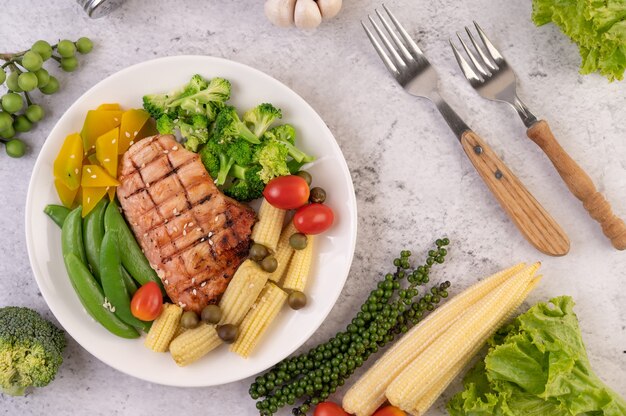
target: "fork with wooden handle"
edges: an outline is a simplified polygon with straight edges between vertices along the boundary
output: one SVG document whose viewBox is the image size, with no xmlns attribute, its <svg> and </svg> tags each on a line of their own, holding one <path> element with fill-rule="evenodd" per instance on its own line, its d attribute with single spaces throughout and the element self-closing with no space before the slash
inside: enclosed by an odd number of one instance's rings
<svg viewBox="0 0 626 416">
<path fill-rule="evenodd" d="M 472 86 L 485 98 L 496 101 L 506 102 L 514 107 L 527 128 L 527 136 L 538 145 L 548 157 L 571 192 L 581 201 L 591 217 L 600 223 L 604 234 L 608 237 L 615 248 L 619 250 L 626 250 L 626 225 L 623 220 L 614 214 L 609 203 L 597 189 L 591 179 L 581 167 L 568 155 L 555 138 L 546 120 L 538 120 L 518 97 L 516 91 L 516 75 L 503 57 L 490 41 L 478 24 L 474 22 L 482 47 L 477 41 L 470 30 L 466 27 L 466 32 L 473 47 L 473 51 L 457 32 L 457 36 L 471 63 L 464 58 L 454 44 L 450 41 L 454 54 L 463 73 Z"/>
</svg>

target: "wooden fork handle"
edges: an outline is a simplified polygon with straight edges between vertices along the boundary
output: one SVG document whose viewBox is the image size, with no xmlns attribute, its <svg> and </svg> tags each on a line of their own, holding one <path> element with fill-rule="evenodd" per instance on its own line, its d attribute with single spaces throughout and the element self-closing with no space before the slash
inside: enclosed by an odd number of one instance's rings
<svg viewBox="0 0 626 416">
<path fill-rule="evenodd" d="M 619 250 L 626 250 L 626 225 L 623 220 L 614 214 L 610 204 L 597 189 L 588 175 L 566 152 L 556 140 L 547 122 L 541 119 L 527 130 L 527 136 L 540 147 L 548 157 L 570 190 L 581 202 L 592 218 L 600 223 L 604 234 L 608 237 L 615 248 Z"/>
<path fill-rule="evenodd" d="M 570 245 L 567 235 L 550 215 L 531 194 L 519 180 L 498 157 L 492 149 L 476 134 L 469 129 L 461 136 L 461 142 L 465 152 L 480 175 L 500 204 L 527 240 L 540 251 L 546 254 L 554 256 L 562 256 L 568 253 Z"/>
</svg>

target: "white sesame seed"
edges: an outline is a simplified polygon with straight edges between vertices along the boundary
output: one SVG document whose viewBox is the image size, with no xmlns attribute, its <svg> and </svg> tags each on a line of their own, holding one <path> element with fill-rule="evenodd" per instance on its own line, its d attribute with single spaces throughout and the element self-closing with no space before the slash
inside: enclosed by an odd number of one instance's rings
<svg viewBox="0 0 626 416">
<path fill-rule="evenodd" d="M 128 138 L 130 138 L 130 134 L 127 130 L 127 132 L 125 132 L 125 136 Z"/>
<path fill-rule="evenodd" d="M 76 168 L 74 172 L 76 173 L 74 174 L 78 174 L 79 173 L 79 169 Z"/>
<path fill-rule="evenodd" d="M 88 168 L 85 170 L 89 173 L 93 173 L 92 172 L 90 168 Z"/>
<path fill-rule="evenodd" d="M 148 233 L 144 233 L 143 237 L 144 235 L 144 237 L 148 237 Z"/>
<path fill-rule="evenodd" d="M 118 122 L 120 120 L 118 118 L 114 118 L 114 121 Z"/>
<path fill-rule="evenodd" d="M 197 227 L 196 230 L 197 231 L 201 232 L 202 230 L 202 228 L 201 227 Z"/>
<path fill-rule="evenodd" d="M 184 232 L 182 233 L 184 237 L 185 236 L 186 236 L 187 233 L 186 229 L 182 231 Z"/>
<path fill-rule="evenodd" d="M 172 149 L 174 151 L 178 150 L 178 146 L 173 146 Z"/>
<path fill-rule="evenodd" d="M 192 292 L 194 296 L 197 295 L 197 290 L 194 288 L 192 291 Z"/>
<path fill-rule="evenodd" d="M 211 230 L 208 234 L 208 236 L 209 238 L 213 236 L 213 232 Z"/>
<path fill-rule="evenodd" d="M 146 164 L 144 163 L 142 163 L 141 168 L 145 168 Z"/>
<path fill-rule="evenodd" d="M 166 219 L 165 218 L 164 223 L 168 223 L 169 221 L 170 220 Z"/>
<path fill-rule="evenodd" d="M 75 157 L 74 153 L 73 155 L 72 153 L 70 156 L 71 159 L 74 159 Z"/>
<path fill-rule="evenodd" d="M 186 222 L 183 227 L 185 230 L 188 226 L 188 225 Z"/>
<path fill-rule="evenodd" d="M 168 154 L 170 152 L 167 150 L 163 150 L 164 155 L 165 154 Z"/>
<path fill-rule="evenodd" d="M 134 140 L 131 140 L 129 143 L 130 147 L 131 146 L 135 143 Z"/>
<path fill-rule="evenodd" d="M 209 240 L 209 243 L 212 247 L 214 244 L 213 240 Z"/>
<path fill-rule="evenodd" d="M 195 276 L 194 279 L 193 277 L 191 281 L 192 283 L 193 284 L 194 284 L 196 280 Z"/>
<path fill-rule="evenodd" d="M 146 184 L 147 189 L 148 188 L 150 187 L 150 183 L 148 181 Z"/>
<path fill-rule="evenodd" d="M 138 132 L 139 131 L 134 131 L 133 136 L 137 136 Z"/>
<path fill-rule="evenodd" d="M 107 158 L 103 159 L 103 162 L 107 163 L 110 162 L 110 158 Z"/>
<path fill-rule="evenodd" d="M 177 227 L 173 227 L 173 232 L 178 232 L 178 228 Z"/>
<path fill-rule="evenodd" d="M 201 287 L 202 287 L 206 286 L 207 282 L 205 281 L 206 282 L 202 282 L 200 286 Z"/>
<path fill-rule="evenodd" d="M 200 242 L 204 242 L 205 240 L 204 236 L 203 238 L 200 239 Z"/>
<path fill-rule="evenodd" d="M 89 197 L 87 197 L 87 203 L 90 203 L 91 198 Z"/>
<path fill-rule="evenodd" d="M 168 279 L 165 279 L 164 282 L 165 285 L 168 285 L 169 283 Z"/>
<path fill-rule="evenodd" d="M 190 227 L 191 227 L 195 224 L 193 222 L 189 222 L 187 225 Z"/>
<path fill-rule="evenodd" d="M 113 306 L 111 306 L 110 309 L 111 312 L 115 312 L 116 308 Z"/>
<path fill-rule="evenodd" d="M 217 215 L 214 220 L 216 222 L 217 222 L 219 218 Z"/>
<path fill-rule="evenodd" d="M 116 142 L 116 139 L 114 139 L 110 142 L 113 144 L 117 143 Z"/>
<path fill-rule="evenodd" d="M 96 179 L 97 177 L 97 175 L 93 174 L 95 175 L 91 175 L 92 180 L 93 179 Z"/>
</svg>

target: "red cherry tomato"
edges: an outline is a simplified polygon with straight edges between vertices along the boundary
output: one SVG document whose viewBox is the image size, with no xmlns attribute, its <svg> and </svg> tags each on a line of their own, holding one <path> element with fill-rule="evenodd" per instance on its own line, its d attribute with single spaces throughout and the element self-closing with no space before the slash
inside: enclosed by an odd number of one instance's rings
<svg viewBox="0 0 626 416">
<path fill-rule="evenodd" d="M 309 196 L 310 190 L 306 181 L 299 176 L 292 175 L 274 178 L 268 182 L 264 189 L 263 194 L 268 203 L 277 208 L 287 210 L 292 209 L 296 209 L 307 203 Z"/>
<path fill-rule="evenodd" d="M 389 405 L 379 409 L 379 410 L 375 412 L 373 416 L 406 416 L 406 413 L 400 409 L 394 406 Z"/>
<path fill-rule="evenodd" d="M 304 206 L 297 210 L 293 218 L 293 222 L 296 229 L 301 233 L 310 235 L 322 233 L 328 229 L 332 224 L 334 220 L 334 215 L 332 210 L 326 205 L 318 203 L 314 203 Z"/>
<path fill-rule="evenodd" d="M 331 402 L 320 402 L 316 407 L 314 412 L 314 416 L 349 416 L 349 414 L 344 411 L 338 404 Z"/>
<path fill-rule="evenodd" d="M 152 321 L 158 317 L 162 311 L 163 299 L 161 291 L 156 282 L 148 282 L 140 287 L 133 296 L 131 302 L 131 311 L 132 315 L 141 320 L 146 321 Z"/>
</svg>

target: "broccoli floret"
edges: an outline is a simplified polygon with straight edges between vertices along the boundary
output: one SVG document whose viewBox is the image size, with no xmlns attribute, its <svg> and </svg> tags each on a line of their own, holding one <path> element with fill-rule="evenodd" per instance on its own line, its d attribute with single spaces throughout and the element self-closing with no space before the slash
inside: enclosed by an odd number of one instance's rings
<svg viewBox="0 0 626 416">
<path fill-rule="evenodd" d="M 289 175 L 290 173 L 287 163 L 288 152 L 286 147 L 276 141 L 265 141 L 258 149 L 256 153 L 256 157 L 262 168 L 259 173 L 261 179 L 265 184 L 275 177 Z"/>
<path fill-rule="evenodd" d="M 219 172 L 220 164 L 219 159 L 215 153 L 211 150 L 209 146 L 204 145 L 199 149 L 199 154 L 202 162 L 212 178 L 216 178 Z"/>
<path fill-rule="evenodd" d="M 188 96 L 196 93 L 208 87 L 208 83 L 203 77 L 198 74 L 194 74 L 190 81 L 184 89 L 183 96 Z"/>
<path fill-rule="evenodd" d="M 53 380 L 63 360 L 62 353 L 66 345 L 64 332 L 32 310 L 24 307 L 2 307 L 0 311 L 0 389 L 6 394 L 17 396 L 24 395 L 27 387 L 44 387 Z"/>
<path fill-rule="evenodd" d="M 209 138 L 208 127 L 206 123 L 206 118 L 203 116 L 198 116 L 204 119 L 204 123 L 199 121 L 192 119 L 187 121 L 177 120 L 179 121 L 175 123 L 180 131 L 181 137 L 185 139 L 184 147 L 196 153 L 199 145 L 207 142 Z"/>
<path fill-rule="evenodd" d="M 225 194 L 240 201 L 249 201 L 261 197 L 265 186 L 264 182 L 260 178 L 259 173 L 262 168 L 258 165 L 254 165 L 243 167 L 236 164 L 231 167 L 230 173 L 234 178 L 230 186 L 223 190 Z"/>
<path fill-rule="evenodd" d="M 159 133 L 164 134 L 173 134 L 175 126 L 174 122 L 169 116 L 164 114 L 158 118 L 156 123 L 156 127 Z"/>
<path fill-rule="evenodd" d="M 232 140 L 235 138 L 240 138 L 254 144 L 261 143 L 257 136 L 248 129 L 244 123 L 240 120 L 235 108 L 231 106 L 225 106 L 218 114 L 215 122 L 214 133 L 220 142 L 227 142 Z"/>
<path fill-rule="evenodd" d="M 226 181 L 229 172 L 234 163 L 234 159 L 225 153 L 218 153 L 219 165 L 219 170 L 215 179 L 215 183 L 218 185 L 223 185 Z"/>
<path fill-rule="evenodd" d="M 230 97 L 231 86 L 229 81 L 225 79 L 216 77 L 210 80 L 209 84 L 205 88 L 191 94 L 183 96 L 173 101 L 169 105 L 169 107 L 180 107 L 184 109 L 192 109 L 192 112 L 199 113 L 202 111 L 202 105 L 212 102 L 223 102 L 229 99 Z"/>
<path fill-rule="evenodd" d="M 311 162 L 315 160 L 315 157 L 307 154 L 295 146 L 295 129 L 290 124 L 285 124 L 273 128 L 264 133 L 264 139 L 276 141 L 286 147 L 289 155 L 297 162 L 303 165 L 303 164 Z"/>
<path fill-rule="evenodd" d="M 245 113 L 243 119 L 248 128 L 258 137 L 261 137 L 269 127 L 273 121 L 282 117 L 281 110 L 276 108 L 271 104 L 267 103 L 263 103 Z"/>
<path fill-rule="evenodd" d="M 226 154 L 232 158 L 237 165 L 244 166 L 250 165 L 253 162 L 254 152 L 254 146 L 248 142 L 242 139 L 237 139 L 225 146 Z"/>
<path fill-rule="evenodd" d="M 205 105 L 204 109 L 207 117 L 209 121 L 213 121 L 216 119 L 217 115 L 225 106 L 226 105 L 222 102 L 210 102 L 206 104 Z"/>
</svg>

